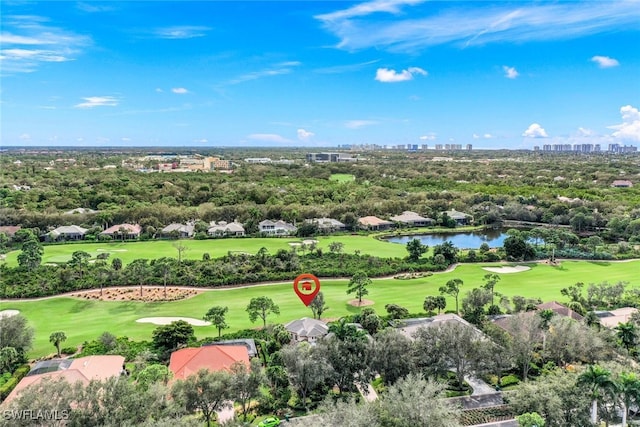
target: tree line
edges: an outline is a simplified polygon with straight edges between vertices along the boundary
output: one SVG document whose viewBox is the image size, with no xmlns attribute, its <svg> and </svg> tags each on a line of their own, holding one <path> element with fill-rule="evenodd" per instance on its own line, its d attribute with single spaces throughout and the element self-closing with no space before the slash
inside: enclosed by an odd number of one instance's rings
<svg viewBox="0 0 640 427">
<path fill-rule="evenodd" d="M 476 224 L 498 226 L 508 220 L 568 226 L 576 233 L 597 233 L 607 240 L 637 241 L 640 228 L 640 196 L 637 187 L 621 189 L 609 187 L 621 168 L 634 169 L 633 157 L 617 157 L 615 167 L 604 157 L 524 156 L 519 163 L 497 153 L 492 162 L 484 162 L 480 154 L 468 154 L 468 161 L 436 162 L 423 155 L 382 155 L 373 152 L 369 161 L 353 165 L 335 164 L 252 165 L 244 164 L 231 174 L 203 173 L 179 174 L 145 174 L 123 168 L 88 170 L 97 163 L 109 162 L 109 154 L 79 153 L 75 167 L 49 166 L 50 157 L 43 155 L 26 158 L 17 166 L 12 155 L 3 156 L 0 171 L 3 184 L 0 188 L 0 224 L 37 228 L 42 234 L 57 226 L 75 224 L 91 229 L 121 223 L 139 223 L 148 235 L 171 223 L 191 220 L 243 222 L 250 233 L 262 219 L 280 219 L 299 222 L 309 218 L 332 217 L 351 225 L 354 217 L 373 215 L 388 217 L 410 210 L 438 220 L 442 212 L 452 208 L 473 215 Z M 355 181 L 346 183 L 330 180 L 331 173 L 349 173 L 355 176 Z M 97 213 L 65 215 L 64 211 L 80 207 L 94 209 Z M 114 156 L 112 160 L 120 163 L 122 156 Z"/>
</svg>

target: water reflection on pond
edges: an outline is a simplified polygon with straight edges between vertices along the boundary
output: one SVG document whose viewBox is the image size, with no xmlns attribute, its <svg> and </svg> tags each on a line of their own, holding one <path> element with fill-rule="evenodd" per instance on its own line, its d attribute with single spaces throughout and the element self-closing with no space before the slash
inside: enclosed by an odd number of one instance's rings
<svg viewBox="0 0 640 427">
<path fill-rule="evenodd" d="M 508 236 L 504 230 L 500 229 L 489 229 L 480 231 L 470 232 L 440 233 L 418 235 L 391 237 L 385 240 L 394 243 L 405 244 L 414 239 L 419 239 L 422 244 L 432 247 L 443 243 L 447 241 L 451 241 L 455 247 L 463 249 L 478 249 L 483 243 L 487 243 L 491 247 L 502 247 L 504 241 Z"/>
</svg>

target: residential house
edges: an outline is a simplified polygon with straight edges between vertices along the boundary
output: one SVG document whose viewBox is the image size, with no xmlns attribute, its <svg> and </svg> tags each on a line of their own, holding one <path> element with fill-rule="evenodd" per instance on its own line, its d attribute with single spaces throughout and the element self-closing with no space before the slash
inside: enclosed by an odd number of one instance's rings
<svg viewBox="0 0 640 427">
<path fill-rule="evenodd" d="M 315 218 L 311 219 L 305 221 L 316 224 L 319 232 L 324 233 L 329 233 L 341 231 L 346 231 L 346 225 L 338 220 L 330 218 Z"/>
<path fill-rule="evenodd" d="M 415 227 L 424 227 L 432 225 L 435 221 L 431 218 L 423 217 L 416 213 L 411 211 L 405 211 L 400 215 L 394 216 L 390 218 L 390 220 L 401 224 L 406 226 Z"/>
<path fill-rule="evenodd" d="M 5 404 L 13 400 L 26 388 L 31 385 L 36 384 L 46 378 L 55 379 L 62 378 L 72 384 L 74 384 L 79 381 L 85 386 L 92 380 L 105 380 L 112 377 L 121 375 L 125 372 L 124 367 L 125 357 L 117 355 L 95 355 L 73 359 L 56 359 L 41 361 L 36 364 L 31 370 L 18 384 L 5 400 Z"/>
<path fill-rule="evenodd" d="M 447 215 L 447 216 L 455 221 L 457 225 L 467 225 L 471 224 L 472 216 L 462 212 L 456 211 L 455 209 L 451 209 L 453 210 L 446 211 L 442 213 Z"/>
<path fill-rule="evenodd" d="M 394 226 L 394 222 L 384 220 L 379 218 L 375 216 L 366 216 L 358 219 L 358 224 L 363 228 L 372 231 L 381 231 L 390 229 Z"/>
<path fill-rule="evenodd" d="M 262 234 L 272 236 L 279 236 L 294 235 L 297 231 L 297 227 L 291 224 L 281 220 L 275 221 L 268 220 L 264 220 L 259 223 L 259 232 Z"/>
<path fill-rule="evenodd" d="M 226 237 L 230 236 L 239 237 L 245 235 L 245 230 L 242 224 L 236 221 L 229 223 L 223 221 L 217 222 L 213 221 L 210 223 L 210 227 L 207 232 L 209 236 L 216 237 Z"/>
<path fill-rule="evenodd" d="M 82 240 L 88 230 L 79 226 L 75 225 L 71 225 L 69 226 L 61 226 L 53 230 L 47 234 L 47 239 L 52 241 L 73 240 Z"/>
<path fill-rule="evenodd" d="M 627 180 L 614 180 L 611 185 L 611 187 L 622 188 L 629 188 L 633 187 L 633 183 L 631 181 Z"/>
<path fill-rule="evenodd" d="M 555 301 L 544 303 L 536 306 L 537 311 L 541 311 L 547 309 L 551 310 L 558 315 L 564 317 L 569 317 L 577 321 L 580 321 L 584 318 L 581 315 L 569 308 Z"/>
<path fill-rule="evenodd" d="M 528 316 L 534 316 L 540 311 L 548 309 L 552 311 L 558 316 L 571 318 L 577 321 L 581 321 L 584 318 L 579 314 L 567 307 L 555 301 L 553 301 L 537 305 L 535 310 L 523 312 L 523 315 Z M 510 321 L 511 315 L 499 315 L 492 318 L 492 322 L 497 326 L 505 330 Z"/>
<path fill-rule="evenodd" d="M 214 345 L 221 346 L 245 346 L 247 350 L 249 359 L 250 358 L 258 357 L 258 353 L 256 345 L 254 339 L 249 338 L 241 339 L 224 340 L 212 342 L 207 344 L 203 344 L 203 346 L 210 346 Z"/>
<path fill-rule="evenodd" d="M 285 329 L 291 334 L 293 341 L 298 342 L 306 341 L 313 344 L 319 339 L 327 335 L 329 331 L 326 323 L 319 320 L 306 317 L 291 321 L 285 325 Z"/>
<path fill-rule="evenodd" d="M 413 339 L 414 335 L 419 328 L 439 326 L 445 323 L 453 323 L 455 322 L 472 329 L 479 336 L 484 336 L 484 334 L 476 327 L 456 314 L 448 313 L 425 318 L 416 318 L 395 320 L 394 325 L 402 334 L 411 339 Z"/>
<path fill-rule="evenodd" d="M 90 214 L 97 213 L 98 211 L 88 208 L 79 207 L 79 208 L 72 209 L 63 213 L 65 215 L 84 214 Z"/>
<path fill-rule="evenodd" d="M 194 233 L 194 224 L 192 223 L 183 224 L 177 223 L 172 223 L 161 230 L 162 235 L 170 237 L 189 238 L 193 237 Z"/>
<path fill-rule="evenodd" d="M 4 233 L 7 237 L 12 238 L 15 234 L 15 233 L 21 229 L 21 226 L 0 226 L 0 233 Z"/>
<path fill-rule="evenodd" d="M 614 328 L 621 323 L 625 323 L 630 321 L 631 317 L 634 313 L 638 312 L 638 309 L 633 307 L 625 307 L 617 309 L 606 311 L 596 311 L 595 313 L 600 320 L 601 325 L 610 328 Z"/>
<path fill-rule="evenodd" d="M 137 224 L 134 225 L 125 223 L 126 224 L 117 224 L 113 226 L 108 228 L 99 234 L 102 236 L 109 236 L 115 239 L 136 239 L 140 237 L 141 231 L 141 226 Z"/>
<path fill-rule="evenodd" d="M 249 357 L 246 345 L 207 345 L 199 348 L 184 348 L 173 352 L 170 357 L 169 369 L 173 374 L 173 380 L 183 380 L 190 376 L 195 374 L 201 369 L 207 369 L 211 371 L 218 371 L 223 370 L 230 371 L 231 366 L 237 362 L 244 363 L 248 368 L 249 364 Z"/>
</svg>

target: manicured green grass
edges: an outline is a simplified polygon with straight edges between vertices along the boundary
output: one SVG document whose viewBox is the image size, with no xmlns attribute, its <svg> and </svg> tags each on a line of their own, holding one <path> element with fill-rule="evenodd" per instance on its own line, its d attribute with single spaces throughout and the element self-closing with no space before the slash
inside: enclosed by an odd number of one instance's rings
<svg viewBox="0 0 640 427">
<path fill-rule="evenodd" d="M 69 261 L 73 252 L 78 251 L 84 251 L 89 253 L 94 257 L 101 253 L 110 252 L 109 260 L 118 257 L 126 264 L 139 258 L 154 259 L 164 257 L 178 258 L 178 251 L 174 245 L 180 244 L 187 248 L 182 255 L 184 259 L 202 259 L 203 253 L 209 253 L 212 258 L 224 256 L 229 252 L 243 252 L 254 254 L 264 247 L 274 254 L 281 249 L 289 250 L 292 242 L 300 242 L 305 239 L 294 237 L 285 238 L 240 238 L 193 240 L 158 240 L 135 242 L 72 243 L 55 245 L 48 245 L 44 247 L 43 263 L 63 263 Z M 378 240 L 371 236 L 363 235 L 340 235 L 316 238 L 322 249 L 328 251 L 329 244 L 333 241 L 338 241 L 344 243 L 344 253 L 354 253 L 356 250 L 363 254 L 369 254 L 384 257 L 406 257 L 407 253 L 404 245 L 390 243 Z M 8 266 L 16 266 L 18 251 L 13 251 L 7 254 L 6 262 Z"/>
<path fill-rule="evenodd" d="M 273 299 L 280 307 L 281 315 L 269 317 L 269 323 L 284 323 L 303 316 L 311 316 L 311 311 L 301 303 L 293 291 L 290 283 L 221 290 L 210 290 L 188 300 L 162 303 L 116 302 L 88 301 L 65 297 L 61 297 L 37 301 L 0 302 L 0 310 L 17 309 L 25 315 L 36 331 L 35 344 L 29 356 L 36 357 L 53 352 L 54 348 L 47 340 L 53 331 L 64 331 L 68 337 L 65 346 L 79 345 L 86 340 L 97 338 L 104 330 L 138 340 L 149 340 L 155 325 L 135 323 L 141 317 L 174 316 L 201 318 L 210 307 L 220 305 L 229 307 L 227 321 L 232 331 L 262 325 L 250 323 L 245 308 L 251 298 L 266 295 Z M 628 281 L 631 287 L 640 288 L 640 261 L 616 263 L 577 261 L 562 261 L 560 268 L 541 264 L 528 264 L 532 270 L 518 273 L 500 274 L 501 279 L 496 286 L 495 290 L 508 296 L 518 295 L 550 301 L 554 300 L 565 301 L 559 290 L 578 282 L 591 283 Z M 484 275 L 488 273 L 482 267 L 496 264 L 464 264 L 450 272 L 435 274 L 429 277 L 410 280 L 376 279 L 369 288 L 369 294 L 365 298 L 374 301 L 373 307 L 379 314 L 385 314 L 384 305 L 394 303 L 408 308 L 411 313 L 423 312 L 422 305 L 426 295 L 438 295 L 438 288 L 455 277 L 463 280 L 462 294 L 475 287 L 482 285 Z M 338 318 L 343 315 L 356 313 L 361 310 L 347 304 L 354 296 L 346 294 L 347 280 L 327 280 L 322 280 L 322 289 L 329 310 L 323 315 L 329 318 Z M 195 327 L 198 338 L 216 336 L 217 332 L 214 327 Z M 447 298 L 447 309 L 453 310 L 456 304 L 452 298 Z"/>
<path fill-rule="evenodd" d="M 347 174 L 337 173 L 336 174 L 332 174 L 329 179 L 332 181 L 336 181 L 345 183 L 346 182 L 350 182 L 355 181 L 355 176 L 351 174 Z"/>
</svg>

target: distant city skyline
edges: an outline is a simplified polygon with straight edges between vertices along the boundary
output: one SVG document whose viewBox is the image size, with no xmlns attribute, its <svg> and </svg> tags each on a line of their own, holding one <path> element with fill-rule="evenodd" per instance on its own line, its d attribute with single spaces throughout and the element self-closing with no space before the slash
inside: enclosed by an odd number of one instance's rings
<svg viewBox="0 0 640 427">
<path fill-rule="evenodd" d="M 336 147 L 340 145 L 418 146 L 473 145 L 473 149 L 530 149 L 552 145 L 599 144 L 604 152 L 610 144 L 640 146 L 640 1 L 632 0 L 599 2 L 581 1 L 471 1 L 376 0 L 361 2 L 323 1 L 156 1 L 134 2 L 120 1 L 2 2 L 0 45 L 0 146 L 104 146 L 231 147 L 276 146 Z"/>
</svg>

